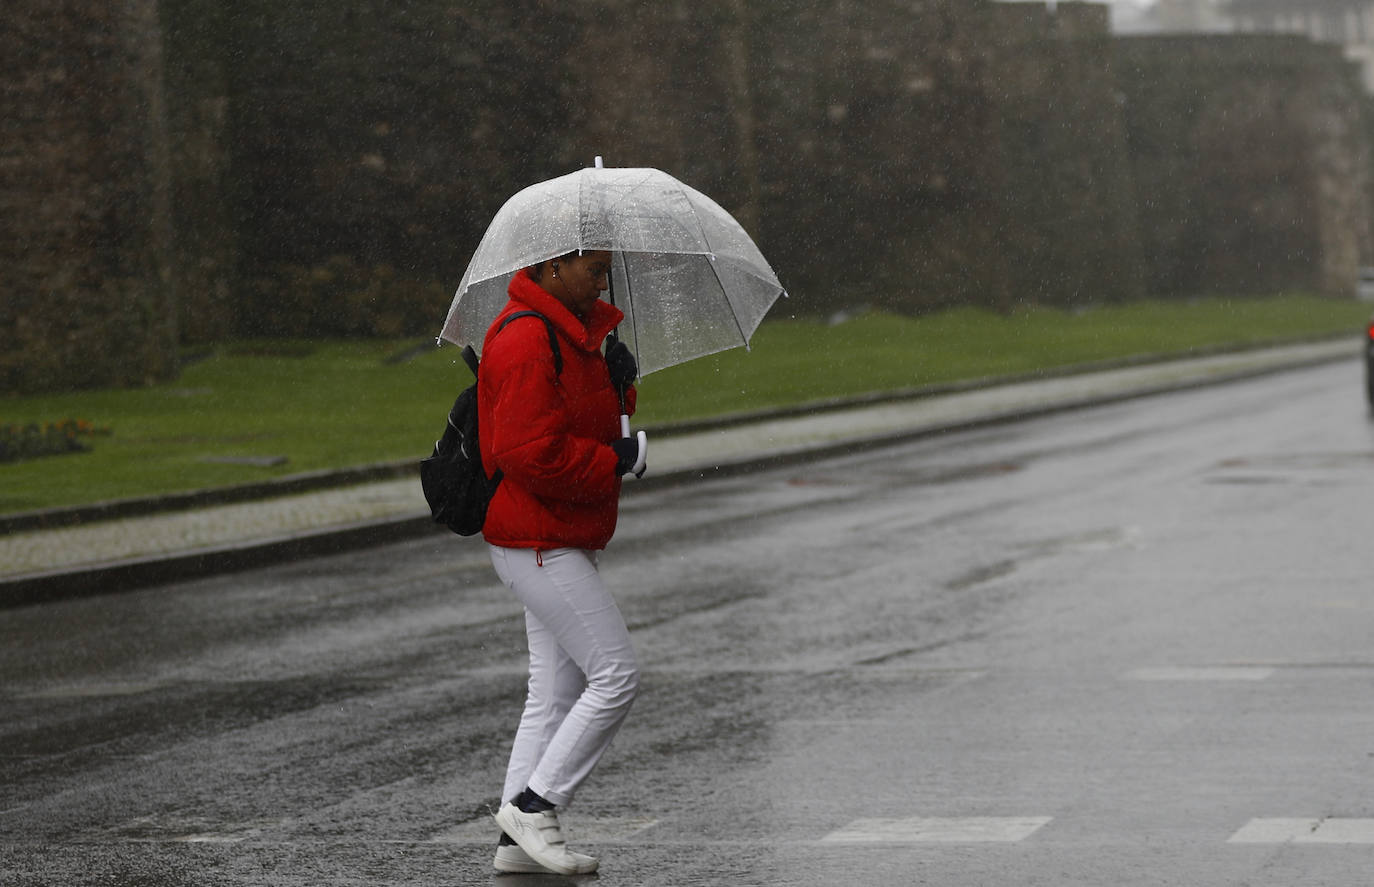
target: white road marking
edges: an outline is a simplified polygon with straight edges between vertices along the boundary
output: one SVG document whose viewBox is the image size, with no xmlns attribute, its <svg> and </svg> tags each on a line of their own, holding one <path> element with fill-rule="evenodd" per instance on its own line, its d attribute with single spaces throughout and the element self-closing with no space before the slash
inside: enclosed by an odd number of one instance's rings
<svg viewBox="0 0 1374 887">
<path fill-rule="evenodd" d="M 1136 669 L 1126 675 L 1127 679 L 1142 681 L 1262 681 L 1271 676 L 1275 670 L 1271 667 L 1255 666 L 1162 666 Z"/>
<path fill-rule="evenodd" d="M 1309 844 L 1374 844 L 1374 819 L 1342 818 L 1260 818 L 1251 820 L 1229 839 L 1227 843 L 1248 844 L 1269 844 L 1286 843 Z"/>
<path fill-rule="evenodd" d="M 825 836 L 822 841 L 830 843 L 968 843 L 1015 842 L 1023 840 L 1051 821 L 1052 817 L 996 817 L 918 818 L 867 818 L 855 820 L 844 827 Z"/>
</svg>

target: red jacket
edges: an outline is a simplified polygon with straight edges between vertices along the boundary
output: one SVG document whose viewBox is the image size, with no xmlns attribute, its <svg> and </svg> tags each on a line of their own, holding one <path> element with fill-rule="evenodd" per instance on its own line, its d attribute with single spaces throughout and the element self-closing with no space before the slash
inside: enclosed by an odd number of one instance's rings
<svg viewBox="0 0 1374 887">
<path fill-rule="evenodd" d="M 617 458 L 609 443 L 620 436 L 620 405 L 599 346 L 624 316 L 621 310 L 600 300 L 586 324 L 523 272 L 518 272 L 508 286 L 510 301 L 488 331 L 482 350 L 478 383 L 479 428 L 483 465 L 490 474 L 499 469 L 505 474 L 490 504 L 482 534 L 488 542 L 502 547 L 546 549 L 572 547 L 600 550 L 610 541 L 616 526 L 621 479 L 616 473 Z M 551 322 L 557 334 L 564 367 L 557 378 L 546 325 L 535 317 L 519 318 L 495 334 L 504 317 L 519 310 L 536 310 Z M 636 392 L 631 387 L 626 400 L 632 414 Z"/>
</svg>

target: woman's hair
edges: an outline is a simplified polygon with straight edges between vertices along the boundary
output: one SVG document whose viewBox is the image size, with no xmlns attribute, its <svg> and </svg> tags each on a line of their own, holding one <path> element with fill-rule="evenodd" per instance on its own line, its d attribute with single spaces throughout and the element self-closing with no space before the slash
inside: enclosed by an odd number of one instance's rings
<svg viewBox="0 0 1374 887">
<path fill-rule="evenodd" d="M 542 278 L 544 266 L 550 262 L 556 263 L 569 260 L 581 254 L 581 250 L 575 250 L 549 260 L 539 262 L 525 269 L 526 274 L 533 280 L 537 282 Z"/>
</svg>

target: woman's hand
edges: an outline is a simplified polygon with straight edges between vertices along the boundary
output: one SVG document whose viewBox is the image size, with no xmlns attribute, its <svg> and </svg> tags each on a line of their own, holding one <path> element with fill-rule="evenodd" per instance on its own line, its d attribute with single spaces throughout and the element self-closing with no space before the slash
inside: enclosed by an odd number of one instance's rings
<svg viewBox="0 0 1374 887">
<path fill-rule="evenodd" d="M 641 444 L 640 440 L 636 438 L 621 438 L 610 443 L 618 459 L 616 468 L 617 476 L 623 476 L 633 471 L 639 463 Z M 635 474 L 636 477 L 642 477 L 647 467 L 642 465 Z"/>
<path fill-rule="evenodd" d="M 619 389 L 628 388 L 634 381 L 638 374 L 637 362 L 627 346 L 621 341 L 617 339 L 608 347 L 605 357 L 612 383 Z"/>
</svg>

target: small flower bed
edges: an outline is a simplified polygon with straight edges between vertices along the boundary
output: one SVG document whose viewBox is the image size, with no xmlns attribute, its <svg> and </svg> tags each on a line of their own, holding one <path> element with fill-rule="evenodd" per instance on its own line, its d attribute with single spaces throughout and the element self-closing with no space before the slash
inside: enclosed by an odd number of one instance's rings
<svg viewBox="0 0 1374 887">
<path fill-rule="evenodd" d="M 86 451 L 90 448 L 85 439 L 98 435 L 109 435 L 112 429 L 99 427 L 86 420 L 66 419 L 57 422 L 0 425 L 0 463 L 14 462 L 45 456 Z"/>
</svg>

